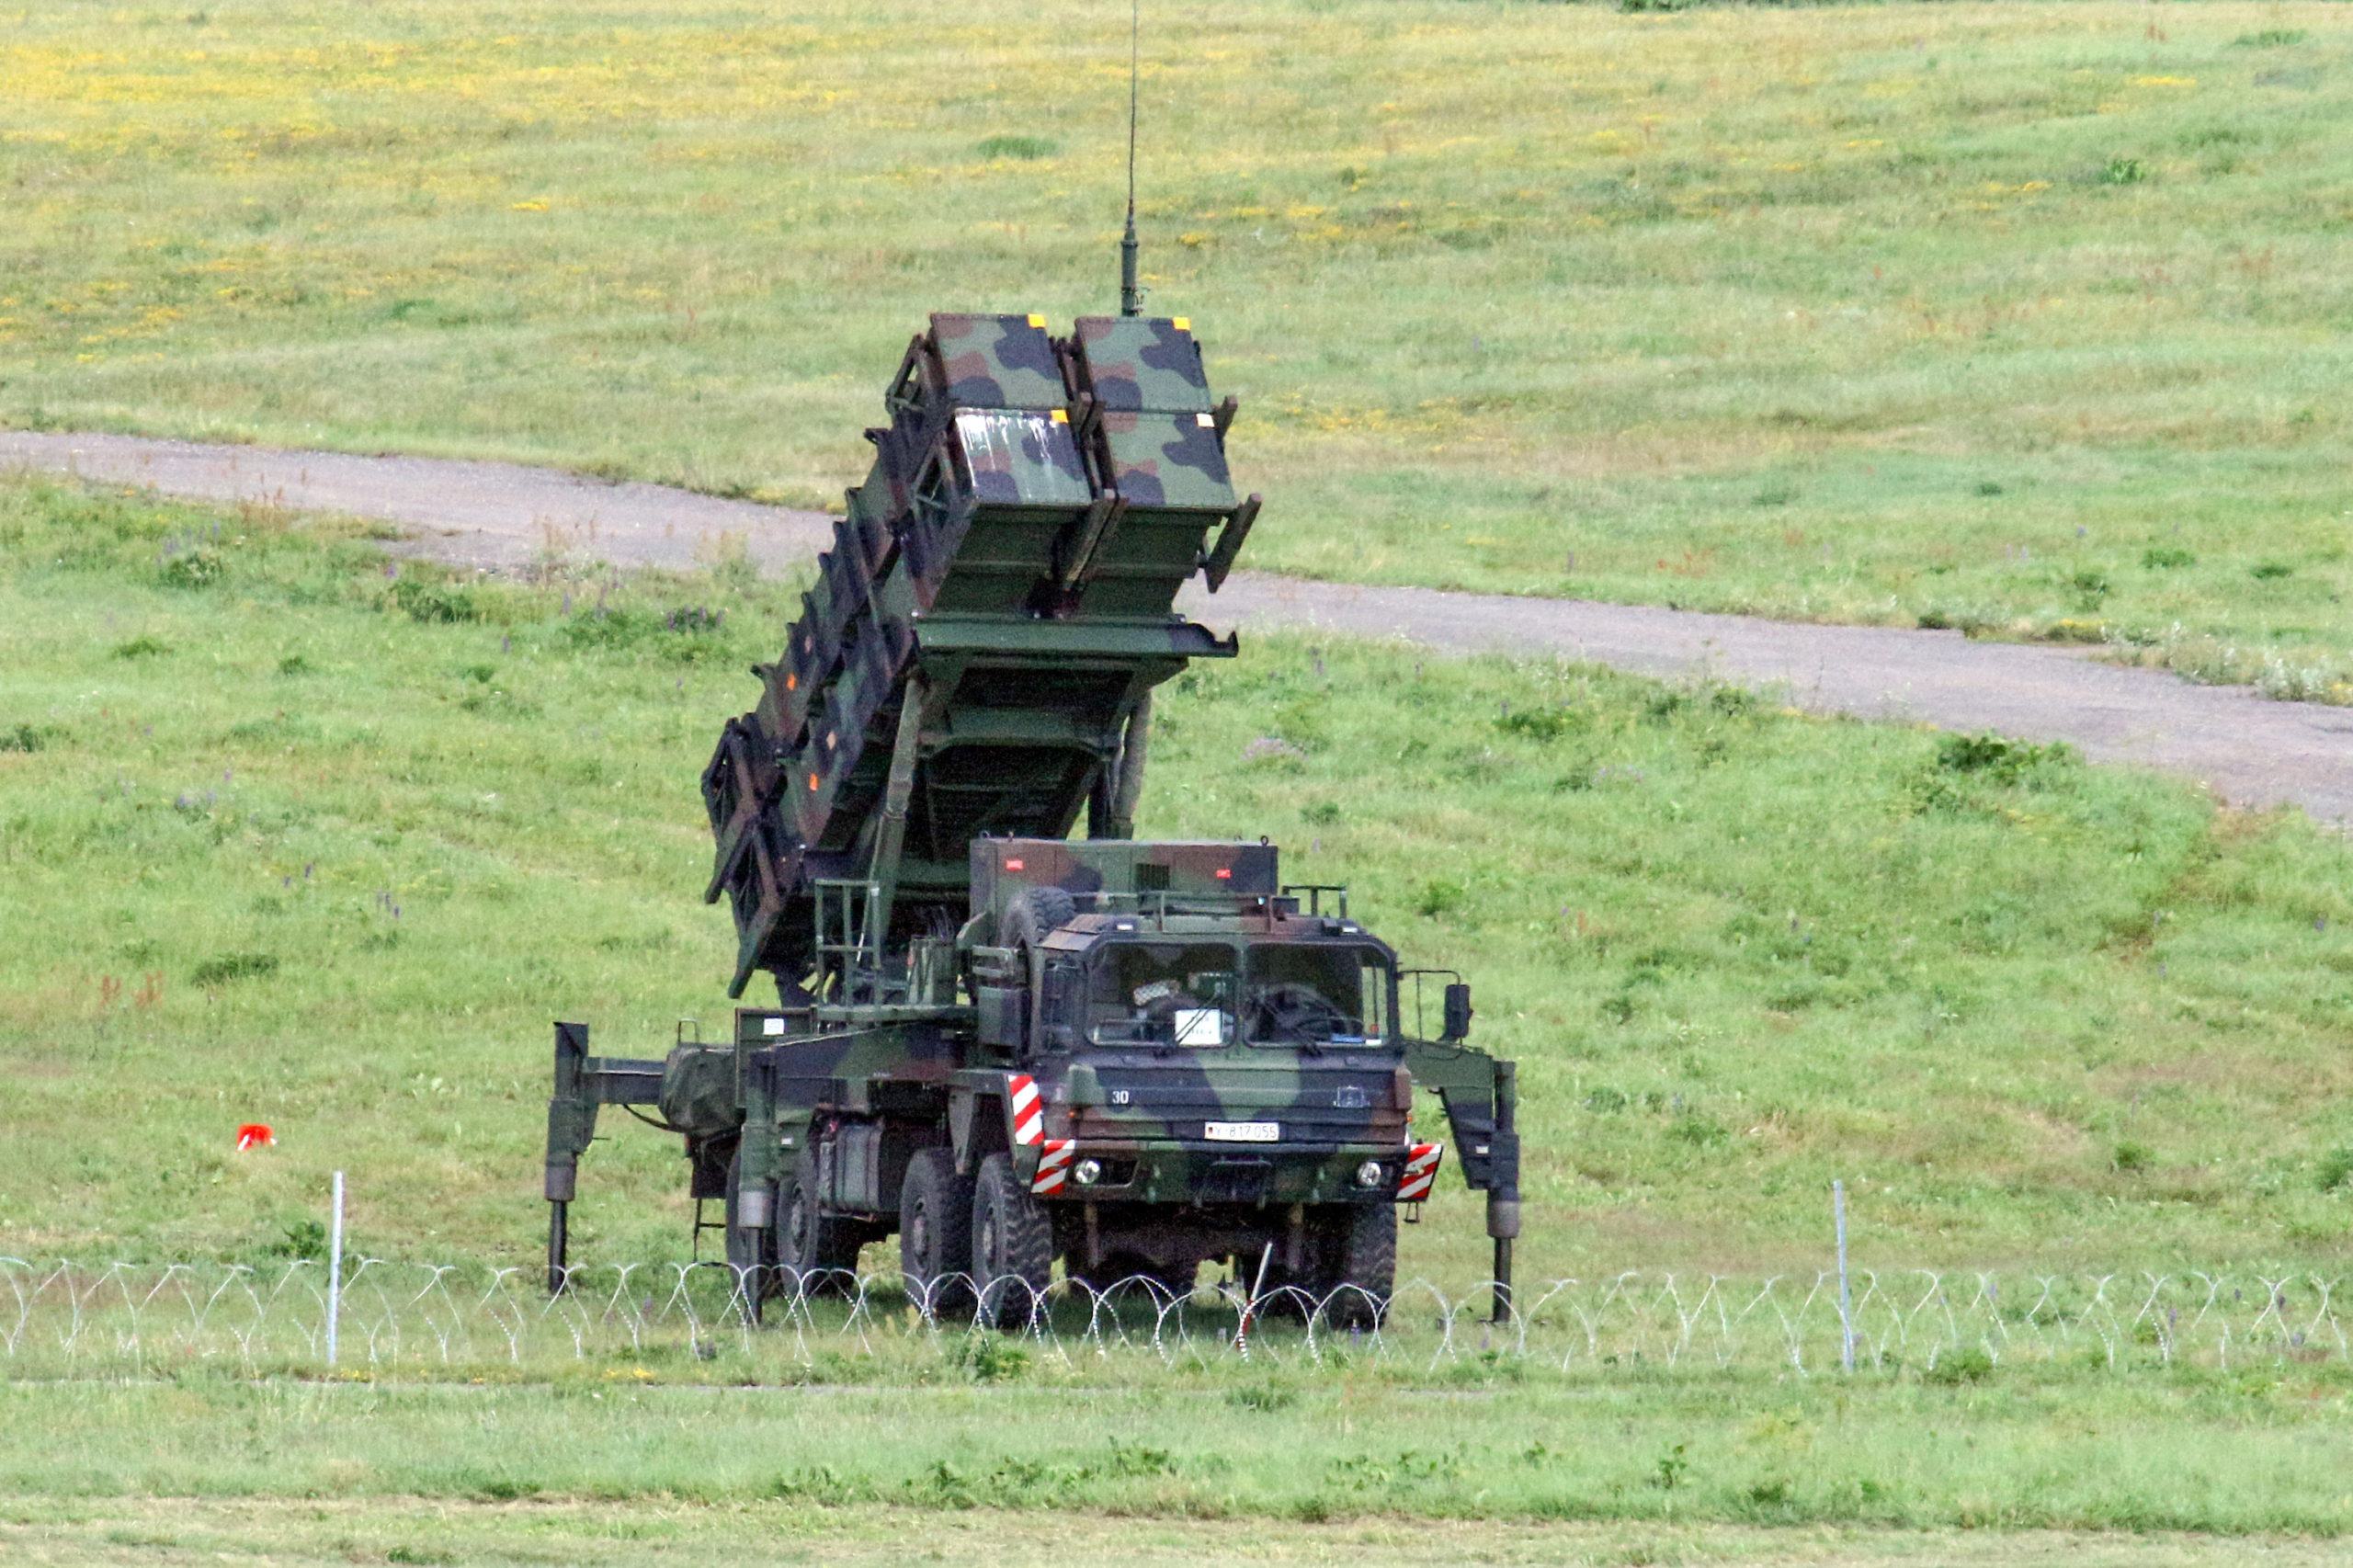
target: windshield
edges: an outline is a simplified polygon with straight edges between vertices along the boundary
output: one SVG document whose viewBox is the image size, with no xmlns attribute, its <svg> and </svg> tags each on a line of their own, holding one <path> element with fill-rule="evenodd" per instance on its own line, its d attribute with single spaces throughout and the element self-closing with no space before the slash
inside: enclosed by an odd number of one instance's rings
<svg viewBox="0 0 2353 1568">
<path fill-rule="evenodd" d="M 1389 966 L 1377 948 L 1337 944 L 1264 944 L 1248 949 L 1242 1023 L 1245 1038 L 1254 1044 L 1381 1043 L 1385 1035 L 1391 980 Z"/>
<path fill-rule="evenodd" d="M 1241 1040 L 1263 1046 L 1382 1043 L 1386 1037 L 1392 978 L 1386 957 L 1374 946 L 1348 944 L 1263 944 L 1238 950 L 1227 942 L 1114 942 L 1094 956 L 1087 989 L 1086 1034 L 1094 1044 L 1146 1044 L 1165 1049 L 1222 1049 Z M 1237 977 L 1237 956 L 1245 967 Z"/>
<path fill-rule="evenodd" d="M 1234 950 L 1229 943 L 1115 943 L 1097 955 L 1088 994 L 1087 1036 L 1097 1044 L 1144 1043 L 1171 1048 L 1222 1048 L 1233 1042 Z"/>
</svg>

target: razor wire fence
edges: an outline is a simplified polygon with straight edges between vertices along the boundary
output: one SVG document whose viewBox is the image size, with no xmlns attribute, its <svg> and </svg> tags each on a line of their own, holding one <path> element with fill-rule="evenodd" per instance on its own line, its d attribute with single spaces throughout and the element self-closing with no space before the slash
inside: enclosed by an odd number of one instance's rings
<svg viewBox="0 0 2353 1568">
<path fill-rule="evenodd" d="M 1975 1378 L 2005 1365 L 2065 1365 L 2121 1371 L 2166 1367 L 2238 1368 L 2353 1358 L 2336 1295 L 2342 1278 L 2280 1271 L 2069 1274 L 1860 1270 L 1843 1322 L 1836 1275 L 1756 1277 L 1640 1270 L 1522 1287 L 1510 1322 L 1491 1322 L 1491 1289 L 1408 1281 L 1379 1304 L 1353 1290 L 1319 1298 L 1290 1289 L 1251 1298 L 1231 1281 L 1182 1294 L 1141 1275 L 1100 1289 L 1065 1280 L 1039 1294 L 1019 1281 L 948 1280 L 912 1293 L 896 1276 L 750 1276 L 717 1264 L 654 1263 L 576 1267 L 553 1297 L 540 1267 L 356 1260 L 347 1267 L 333 1314 L 324 1265 L 39 1263 L 0 1256 L 0 1365 L 12 1379 L 165 1374 L 206 1368 L 241 1375 L 324 1370 L 331 1314 L 340 1326 L 340 1369 L 363 1375 L 429 1377 L 603 1366 L 653 1378 L 713 1361 L 712 1378 L 886 1377 L 1021 1356 L 1138 1367 L 1381 1365 L 1412 1374 L 1496 1360 L 1605 1378 L 1643 1371 L 1774 1370 L 1807 1377 L 1838 1373 L 1848 1335 L 1859 1372 Z"/>
</svg>

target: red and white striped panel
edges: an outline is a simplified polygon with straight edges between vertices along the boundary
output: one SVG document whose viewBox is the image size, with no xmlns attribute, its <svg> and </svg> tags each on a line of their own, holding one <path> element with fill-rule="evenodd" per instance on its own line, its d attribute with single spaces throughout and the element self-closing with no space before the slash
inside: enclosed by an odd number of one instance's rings
<svg viewBox="0 0 2353 1568">
<path fill-rule="evenodd" d="M 1041 1097 L 1032 1077 L 1027 1074 L 1011 1074 L 1008 1085 L 1014 1143 L 1024 1146 L 1040 1143 L 1043 1136 L 1043 1112 Z"/>
<path fill-rule="evenodd" d="M 1427 1199 L 1431 1191 L 1442 1160 L 1444 1144 L 1432 1142 L 1414 1144 L 1403 1170 L 1396 1196 L 1398 1201 L 1419 1201 Z"/>
<path fill-rule="evenodd" d="M 1063 1191 L 1066 1184 L 1075 1141 L 1048 1139 L 1043 1142 L 1039 1165 L 1032 1185 L 1033 1193 L 1043 1196 L 1056 1195 Z"/>
</svg>

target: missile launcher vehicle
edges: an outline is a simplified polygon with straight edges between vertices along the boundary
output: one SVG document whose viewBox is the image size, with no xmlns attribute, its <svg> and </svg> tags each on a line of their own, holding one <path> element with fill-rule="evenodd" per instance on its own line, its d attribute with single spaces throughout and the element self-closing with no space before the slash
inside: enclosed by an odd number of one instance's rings
<svg viewBox="0 0 2353 1568">
<path fill-rule="evenodd" d="M 1176 611 L 1177 590 L 1198 572 L 1213 593 L 1226 578 L 1260 508 L 1233 491 L 1223 449 L 1235 403 L 1213 401 L 1186 319 L 1097 316 L 1053 338 L 1039 316 L 938 315 L 913 340 L 889 389 L 871 472 L 848 501 L 782 656 L 760 667 L 757 706 L 727 722 L 701 781 L 717 851 L 707 899 L 730 903 L 740 940 L 731 997 L 766 971 L 779 1004 L 738 1008 L 731 1039 L 679 1041 L 664 1060 L 591 1056 L 585 1025 L 558 1024 L 546 1166 L 551 1290 L 565 1285 L 567 1211 L 601 1106 L 621 1105 L 684 1138 L 693 1199 L 723 1203 L 725 1251 L 751 1301 L 849 1280 L 864 1246 L 895 1234 L 907 1289 L 926 1310 L 1026 1322 L 1054 1274 L 1101 1288 L 1140 1277 L 1185 1294 L 1204 1259 L 1227 1259 L 1253 1290 L 1310 1303 L 1338 1324 L 1377 1324 L 1392 1288 L 1399 1210 L 1429 1194 L 1445 1150 L 1414 1131 L 1415 1090 L 1436 1094 L 1468 1185 L 1486 1192 L 1501 1317 L 1518 1225 L 1513 1066 L 1467 1048 L 1469 988 L 1443 974 L 1440 1029 L 1423 1039 L 1417 972 L 1351 915 L 1343 888 L 1286 884 L 1267 842 L 1135 842 L 1154 687 L 1197 659 L 1233 657 L 1238 646 Z"/>
</svg>

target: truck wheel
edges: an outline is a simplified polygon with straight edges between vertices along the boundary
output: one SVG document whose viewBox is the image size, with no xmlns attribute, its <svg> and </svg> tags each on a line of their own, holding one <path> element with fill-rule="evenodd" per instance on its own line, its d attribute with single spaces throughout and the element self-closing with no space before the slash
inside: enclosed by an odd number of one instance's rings
<svg viewBox="0 0 2353 1568">
<path fill-rule="evenodd" d="M 919 1309 L 935 1317 L 960 1317 L 972 1311 L 971 1260 L 973 1197 L 972 1183 L 958 1175 L 949 1148 L 935 1147 L 919 1150 L 911 1160 L 903 1181 L 900 1233 L 901 1268 L 908 1292 Z"/>
<path fill-rule="evenodd" d="M 727 1169 L 724 1210 L 726 1259 L 755 1322 L 758 1320 L 760 1304 L 779 1295 L 781 1287 L 776 1266 L 778 1262 L 777 1233 L 773 1225 L 754 1232 L 737 1227 L 740 1151 L 731 1155 Z"/>
<path fill-rule="evenodd" d="M 1395 1207 L 1387 1201 L 1336 1206 L 1322 1240 L 1323 1266 L 1315 1284 L 1325 1321 L 1336 1329 L 1377 1330 L 1381 1325 L 1394 1286 L 1398 1218 Z"/>
<path fill-rule="evenodd" d="M 853 1221 L 828 1213 L 818 1200 L 814 1152 L 804 1147 L 779 1184 L 774 1246 L 779 1277 L 778 1294 L 789 1288 L 805 1296 L 851 1294 L 854 1290 L 862 1229 Z"/>
<path fill-rule="evenodd" d="M 999 927 L 999 946 L 1009 948 L 1035 948 L 1045 937 L 1074 918 L 1075 903 L 1072 894 L 1057 887 L 1030 887 L 1017 893 L 1010 902 Z"/>
<path fill-rule="evenodd" d="M 1050 1280 L 1052 1256 L 1051 1222 L 1045 1207 L 1016 1178 L 1010 1154 L 990 1154 L 981 1165 L 972 1208 L 972 1267 L 981 1291 L 980 1319 L 985 1325 L 999 1328 L 1020 1328 L 1031 1323 Z"/>
</svg>

